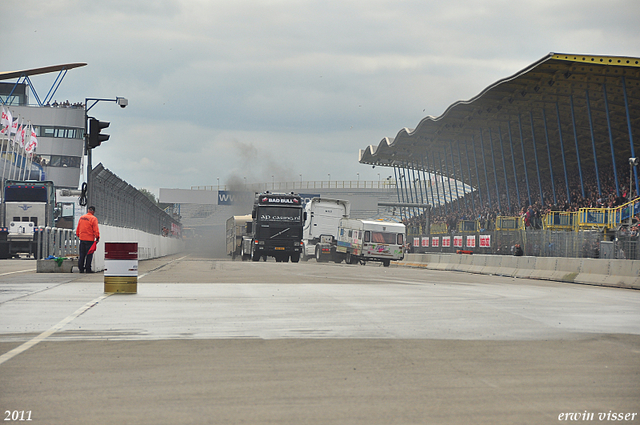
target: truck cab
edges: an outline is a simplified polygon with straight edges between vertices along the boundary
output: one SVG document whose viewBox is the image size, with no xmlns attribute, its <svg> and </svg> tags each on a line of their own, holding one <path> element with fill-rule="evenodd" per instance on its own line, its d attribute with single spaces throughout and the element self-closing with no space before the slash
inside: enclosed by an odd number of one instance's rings
<svg viewBox="0 0 640 425">
<path fill-rule="evenodd" d="M 2 227 L 0 227 L 0 258 L 7 258 L 23 254 L 34 256 L 37 250 L 36 233 L 45 227 L 54 227 L 54 209 L 56 202 L 55 188 L 52 181 L 27 181 L 7 180 L 3 188 L 3 195 L 1 208 L 2 218 Z"/>
<path fill-rule="evenodd" d="M 251 249 L 251 259 L 258 262 L 260 258 L 265 259 L 270 256 L 275 258 L 277 262 L 299 262 L 302 246 L 302 233 L 305 216 L 301 197 L 295 193 L 283 194 L 265 192 L 256 195 L 252 212 L 252 222 L 248 229 L 252 233 L 246 238 L 250 239 Z"/>
</svg>

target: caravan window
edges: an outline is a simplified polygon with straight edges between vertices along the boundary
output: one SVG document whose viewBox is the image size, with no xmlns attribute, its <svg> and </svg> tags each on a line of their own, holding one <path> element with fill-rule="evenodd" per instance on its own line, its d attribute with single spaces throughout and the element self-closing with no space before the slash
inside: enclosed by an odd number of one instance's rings
<svg viewBox="0 0 640 425">
<path fill-rule="evenodd" d="M 369 243 L 371 240 L 371 232 L 369 231 L 365 231 L 364 237 L 364 241 L 365 243 Z"/>
<path fill-rule="evenodd" d="M 397 236 L 397 243 L 398 245 L 402 245 L 404 244 L 403 239 L 404 239 L 403 236 L 405 236 L 401 233 L 400 232 Z"/>
<path fill-rule="evenodd" d="M 395 233 L 383 232 L 372 232 L 372 243 L 394 244 L 396 243 L 396 235 Z"/>
</svg>

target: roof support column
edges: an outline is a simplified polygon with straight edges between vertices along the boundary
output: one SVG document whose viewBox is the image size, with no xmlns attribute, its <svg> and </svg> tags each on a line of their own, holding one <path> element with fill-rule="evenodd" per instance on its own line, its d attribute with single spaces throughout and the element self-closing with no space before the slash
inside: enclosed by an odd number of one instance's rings
<svg viewBox="0 0 640 425">
<path fill-rule="evenodd" d="M 547 147 L 550 171 L 551 184 L 553 196 L 554 205 L 557 205 L 557 199 L 555 189 L 554 177 L 553 172 L 551 156 L 550 150 L 548 130 L 547 122 L 546 117 L 546 113 L 544 107 L 542 109 L 544 127 L 545 131 L 545 136 Z"/>
<path fill-rule="evenodd" d="M 397 167 L 395 165 L 393 166 L 394 170 L 394 174 L 396 182 L 396 186 L 398 201 L 398 203 L 404 203 L 404 198 L 401 199 L 399 185 L 400 185 L 400 181 L 398 177 Z M 400 212 L 401 220 L 403 220 L 404 219 L 403 214 L 403 207 L 400 207 Z"/>
<path fill-rule="evenodd" d="M 454 161 L 453 154 L 452 142 L 450 140 L 449 145 L 451 155 L 452 165 L 452 172 L 454 177 L 454 181 L 456 192 L 456 202 L 458 206 L 458 212 L 462 211 L 461 210 L 460 204 L 461 204 L 460 196 L 458 186 L 458 181 L 457 176 L 455 170 L 455 165 Z M 445 152 L 446 154 L 446 149 Z"/>
<path fill-rule="evenodd" d="M 446 146 L 443 146 L 444 150 L 444 155 L 443 153 L 444 159 L 445 170 L 447 177 L 447 182 L 449 189 L 449 193 L 450 201 L 452 204 L 453 200 L 451 182 L 451 178 L 449 172 L 448 173 L 447 157 Z M 459 203 L 456 202 L 458 207 L 458 212 L 460 212 L 460 208 Z M 451 206 L 451 207 L 453 211 L 453 206 Z"/>
<path fill-rule="evenodd" d="M 482 210 L 483 202 L 482 197 L 480 180 L 479 171 L 475 146 L 475 139 L 473 135 L 472 138 L 475 167 L 476 169 L 476 175 L 478 182 L 478 189 L 480 204 L 479 208 Z"/>
<path fill-rule="evenodd" d="M 601 189 L 597 159 L 597 154 L 595 144 L 595 138 L 593 126 L 592 116 L 589 97 L 589 93 L 588 88 L 585 92 L 586 102 L 589 121 L 589 125 L 591 137 L 593 153 L 594 161 L 598 191 L 598 196 L 600 197 L 602 196 Z"/>
<path fill-rule="evenodd" d="M 503 164 L 503 169 L 504 173 L 505 183 L 507 198 L 507 207 L 508 213 L 511 213 L 512 209 L 512 205 L 511 205 L 508 181 L 508 178 L 506 168 L 506 164 L 503 145 L 503 140 L 501 131 L 501 127 L 500 124 L 498 128 L 499 130 L 499 139 L 500 145 Z"/>
<path fill-rule="evenodd" d="M 494 152 L 493 146 L 492 135 L 492 131 L 490 127 L 488 128 L 489 132 L 489 137 L 491 154 L 492 158 L 493 168 L 494 177 L 496 188 L 496 196 L 497 200 L 498 212 L 500 211 L 501 207 L 500 194 L 498 182 L 497 177 L 497 171 Z"/>
<path fill-rule="evenodd" d="M 572 121 L 573 128 L 574 138 L 576 149 L 576 154 L 579 173 L 582 198 L 585 199 L 585 193 L 582 173 L 580 157 L 579 150 L 579 146 L 577 134 L 575 115 L 575 111 L 573 99 L 573 95 L 570 95 L 570 102 Z"/>
<path fill-rule="evenodd" d="M 409 202 L 413 203 L 413 201 L 412 196 L 410 199 L 409 192 L 410 188 L 407 186 L 409 185 L 407 175 L 406 163 L 403 163 L 402 174 L 401 180 L 403 181 L 404 190 L 404 194 L 406 199 L 406 202 L 409 203 Z M 407 218 L 411 218 L 411 208 L 407 208 L 406 213 Z"/>
<path fill-rule="evenodd" d="M 445 208 L 445 214 L 449 213 L 448 212 L 448 209 L 447 204 L 445 187 L 444 182 L 444 174 L 442 170 L 442 162 L 440 157 L 440 153 L 438 151 L 438 162 L 440 166 L 440 170 L 441 184 L 443 195 L 443 200 Z"/>
<path fill-rule="evenodd" d="M 512 157 L 512 161 L 514 176 L 517 199 L 516 205 L 519 209 L 522 201 L 520 197 L 519 188 L 515 158 L 511 128 L 510 124 L 510 120 L 508 120 L 508 131 L 509 135 L 510 147 Z M 515 211 L 518 212 L 520 211 Z"/>
<path fill-rule="evenodd" d="M 413 164 L 411 164 L 407 163 L 407 172 L 409 176 L 410 182 L 410 191 L 411 195 L 412 203 L 417 203 L 418 199 L 417 188 L 415 184 L 415 176 L 414 171 Z M 415 207 L 412 207 L 412 211 L 415 217 L 416 211 Z M 411 185 L 413 186 L 413 190 L 411 190 Z M 415 202 L 414 199 L 414 192 L 415 194 Z"/>
<path fill-rule="evenodd" d="M 562 132 L 560 115 L 558 102 L 556 102 L 556 110 L 558 125 L 558 131 L 561 151 L 562 157 L 563 166 L 567 196 L 567 200 L 570 205 L 572 202 L 568 178 L 567 168 L 566 164 L 564 148 Z"/>
<path fill-rule="evenodd" d="M 469 185 L 471 189 L 471 196 L 472 208 L 474 213 L 476 212 L 475 203 L 475 194 L 473 188 L 472 176 L 468 152 L 467 143 L 465 143 L 465 152 L 467 161 L 469 177 Z"/>
<path fill-rule="evenodd" d="M 624 98 L 626 115 L 628 128 L 629 137 L 631 152 L 631 157 L 635 158 L 634 145 L 633 140 L 631 119 L 630 116 L 628 99 L 627 94 L 625 77 L 623 75 L 621 78 L 622 82 Z M 636 188 L 636 196 L 640 196 L 640 189 L 638 176 L 637 167 L 633 166 Z M 632 187 L 632 183 L 630 180 L 629 185 L 630 186 L 629 191 L 630 192 L 629 197 L 631 200 Z"/>
<path fill-rule="evenodd" d="M 523 166 L 525 173 L 525 177 L 527 188 L 528 200 L 528 204 L 532 206 L 532 201 L 531 194 L 530 185 L 528 177 L 527 164 L 527 159 L 525 153 L 523 134 L 522 123 L 520 114 L 518 115 L 519 129 L 522 152 L 523 162 Z"/>
<path fill-rule="evenodd" d="M 440 196 L 440 190 L 438 184 L 438 179 L 436 166 L 435 155 L 433 155 L 432 158 L 433 171 L 434 177 L 434 181 L 436 186 L 436 190 L 439 209 L 439 213 L 442 214 L 442 202 Z M 445 212 L 446 210 L 446 204 L 445 206 Z"/>
<path fill-rule="evenodd" d="M 420 179 L 420 169 L 418 168 L 418 164 L 414 163 L 413 164 L 413 169 L 414 173 L 418 176 L 413 182 L 417 181 L 420 188 L 419 193 L 420 191 L 420 203 L 424 204 L 424 199 L 425 195 L 423 186 L 422 185 L 422 179 Z M 426 202 L 429 202 L 428 198 Z"/>
<path fill-rule="evenodd" d="M 490 210 L 492 207 L 490 192 L 488 177 L 486 165 L 485 154 L 483 139 L 483 131 L 481 127 L 480 132 L 481 143 L 482 155 L 483 165 L 484 167 L 485 181 L 487 188 L 487 192 L 488 204 Z"/>
<path fill-rule="evenodd" d="M 466 194 L 464 179 L 464 175 L 461 157 L 460 148 L 460 142 L 457 142 L 458 150 L 458 155 L 460 170 L 461 175 L 461 179 L 460 179 L 462 187 L 464 203 L 465 207 L 465 213 L 468 209 L 468 203 L 467 199 Z"/>
<path fill-rule="evenodd" d="M 432 183 L 431 173 L 429 173 L 429 188 L 428 190 L 431 196 L 431 200 L 432 212 L 434 207 L 435 208 L 436 204 L 434 199 Z M 425 155 L 425 156 L 421 161 L 422 168 L 423 172 L 423 177 L 425 180 L 425 187 L 426 185 L 426 176 L 425 159 L 428 163 L 428 158 L 426 154 Z M 428 195 L 427 198 L 428 200 Z"/>
<path fill-rule="evenodd" d="M 533 144 L 535 162 L 539 186 L 541 206 L 544 207 L 544 197 L 541 182 L 540 170 L 539 165 L 537 153 L 537 146 L 535 136 L 533 116 L 532 111 L 529 111 L 530 118 L 532 137 L 532 146 Z"/>
<path fill-rule="evenodd" d="M 612 130 L 611 126 L 610 117 L 610 113 L 609 109 L 607 96 L 606 83 L 603 82 L 603 94 L 604 100 L 605 110 L 607 121 L 610 145 L 614 175 L 614 177 L 616 188 L 616 196 L 620 198 L 620 193 L 619 186 L 616 163 L 614 150 Z"/>
</svg>

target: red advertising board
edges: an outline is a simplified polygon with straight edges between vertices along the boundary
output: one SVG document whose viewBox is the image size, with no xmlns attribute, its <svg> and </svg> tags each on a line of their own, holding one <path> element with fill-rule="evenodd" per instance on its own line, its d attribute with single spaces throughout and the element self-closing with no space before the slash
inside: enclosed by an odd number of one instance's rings
<svg viewBox="0 0 640 425">
<path fill-rule="evenodd" d="M 475 248 L 476 246 L 476 239 L 475 235 L 467 235 L 466 247 L 469 248 Z"/>
</svg>

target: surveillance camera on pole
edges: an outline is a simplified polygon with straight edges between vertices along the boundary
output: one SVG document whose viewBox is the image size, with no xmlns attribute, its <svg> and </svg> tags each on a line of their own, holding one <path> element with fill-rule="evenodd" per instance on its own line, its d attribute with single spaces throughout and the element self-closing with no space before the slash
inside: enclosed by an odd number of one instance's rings
<svg viewBox="0 0 640 425">
<path fill-rule="evenodd" d="M 639 158 L 631 157 L 633 158 L 629 158 L 629 164 L 632 166 L 636 166 L 640 163 L 640 159 Z"/>
</svg>

